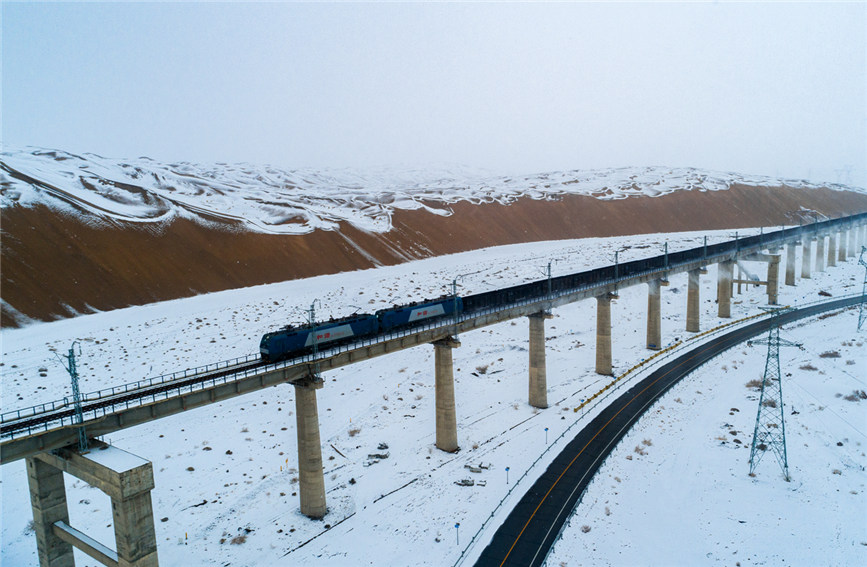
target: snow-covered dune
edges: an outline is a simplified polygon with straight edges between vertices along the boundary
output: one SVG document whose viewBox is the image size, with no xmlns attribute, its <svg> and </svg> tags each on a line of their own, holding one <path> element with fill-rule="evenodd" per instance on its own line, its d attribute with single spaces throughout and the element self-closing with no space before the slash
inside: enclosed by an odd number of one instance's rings
<svg viewBox="0 0 867 567">
<path fill-rule="evenodd" d="M 818 185 L 806 181 L 703 170 L 692 168 L 648 167 L 561 171 L 509 177 L 459 166 L 424 169 L 335 170 L 290 169 L 246 164 L 224 164 L 160 163 L 148 158 L 117 159 L 38 148 L 6 149 L 0 156 L 5 175 L 0 206 L 68 203 L 102 218 L 133 222 L 155 223 L 181 217 L 204 221 L 220 220 L 241 225 L 252 231 L 283 234 L 306 234 L 318 229 L 335 230 L 345 221 L 362 230 L 380 233 L 390 231 L 393 211 L 426 209 L 436 214 L 450 214 L 442 205 L 463 201 L 471 203 L 510 203 L 524 197 L 541 200 L 560 198 L 565 195 L 584 195 L 606 200 L 622 199 L 635 195 L 658 196 L 678 191 L 716 191 L 729 189 L 733 185 L 809 188 L 826 187 L 840 190 L 865 191 L 835 183 Z"/>
</svg>

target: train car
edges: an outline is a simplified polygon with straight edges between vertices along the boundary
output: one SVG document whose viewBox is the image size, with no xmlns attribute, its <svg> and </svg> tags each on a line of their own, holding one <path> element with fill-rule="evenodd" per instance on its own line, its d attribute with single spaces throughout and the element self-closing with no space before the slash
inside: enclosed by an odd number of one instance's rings
<svg viewBox="0 0 867 567">
<path fill-rule="evenodd" d="M 262 338 L 260 344 L 260 351 L 262 359 L 267 362 L 274 362 L 311 352 L 315 341 L 318 348 L 326 348 L 334 346 L 356 339 L 378 333 L 379 324 L 376 316 L 364 314 L 352 316 L 337 320 L 298 327 L 287 327 L 283 329 L 265 334 Z"/>
<path fill-rule="evenodd" d="M 493 308 L 499 308 L 522 301 L 546 297 L 548 280 L 541 280 L 533 282 L 463 297 L 463 307 L 465 312 L 476 312 Z"/>
<path fill-rule="evenodd" d="M 463 304 L 461 297 L 448 296 L 437 300 L 380 310 L 376 314 L 381 332 L 386 332 L 443 317 L 454 317 L 456 313 L 462 312 Z"/>
</svg>

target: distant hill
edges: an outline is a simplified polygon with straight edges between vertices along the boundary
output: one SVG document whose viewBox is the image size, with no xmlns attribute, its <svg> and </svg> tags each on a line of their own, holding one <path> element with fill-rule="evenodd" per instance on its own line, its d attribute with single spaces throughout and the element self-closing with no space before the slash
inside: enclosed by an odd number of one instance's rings
<svg viewBox="0 0 867 567">
<path fill-rule="evenodd" d="M 31 320 L 45 320 L 215 291 L 357 269 L 497 245 L 544 240 L 673 231 L 767 226 L 771 227 L 867 210 L 867 192 L 860 188 L 681 168 L 654 167 L 544 173 L 514 177 L 495 176 L 469 169 L 346 171 L 291 170 L 249 165 L 162 164 L 146 158 L 120 160 L 32 148 L 1 153 L 2 183 L 0 203 L 2 327 L 13 327 Z"/>
</svg>

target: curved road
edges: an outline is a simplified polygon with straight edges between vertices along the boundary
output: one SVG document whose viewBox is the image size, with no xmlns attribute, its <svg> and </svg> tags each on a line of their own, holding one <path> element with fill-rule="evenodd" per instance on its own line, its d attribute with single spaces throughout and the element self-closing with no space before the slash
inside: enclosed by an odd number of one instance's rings
<svg viewBox="0 0 867 567">
<path fill-rule="evenodd" d="M 523 497 L 497 531 L 477 562 L 476 566 L 537 566 L 543 563 L 547 554 L 576 505 L 579 498 L 606 457 L 650 405 L 681 379 L 706 362 L 728 349 L 769 329 L 771 318 L 766 318 L 718 337 L 685 353 L 662 366 L 616 399 L 576 435 Z M 827 311 L 859 303 L 860 295 L 791 311 L 780 316 L 781 324 Z"/>
</svg>

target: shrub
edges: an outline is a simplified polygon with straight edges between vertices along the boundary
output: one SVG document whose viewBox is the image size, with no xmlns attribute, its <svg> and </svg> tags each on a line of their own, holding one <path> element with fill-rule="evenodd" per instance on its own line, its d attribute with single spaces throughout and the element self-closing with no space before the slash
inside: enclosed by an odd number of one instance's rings
<svg viewBox="0 0 867 567">
<path fill-rule="evenodd" d="M 583 525 L 581 528 L 582 533 L 587 533 L 591 531 L 591 529 L 589 525 Z"/>
<path fill-rule="evenodd" d="M 360 433 L 360 428 L 349 429 L 348 433 L 350 437 L 353 437 Z"/>
<path fill-rule="evenodd" d="M 230 544 L 237 545 L 238 545 L 242 544 L 246 542 L 246 535 L 239 535 L 234 537 L 230 540 Z"/>
<path fill-rule="evenodd" d="M 827 351 L 820 354 L 820 358 L 840 358 L 841 356 L 839 352 L 840 351 Z"/>
<path fill-rule="evenodd" d="M 858 401 L 867 399 L 867 393 L 863 390 L 855 390 L 852 394 L 845 396 L 844 399 L 848 401 Z"/>
</svg>

